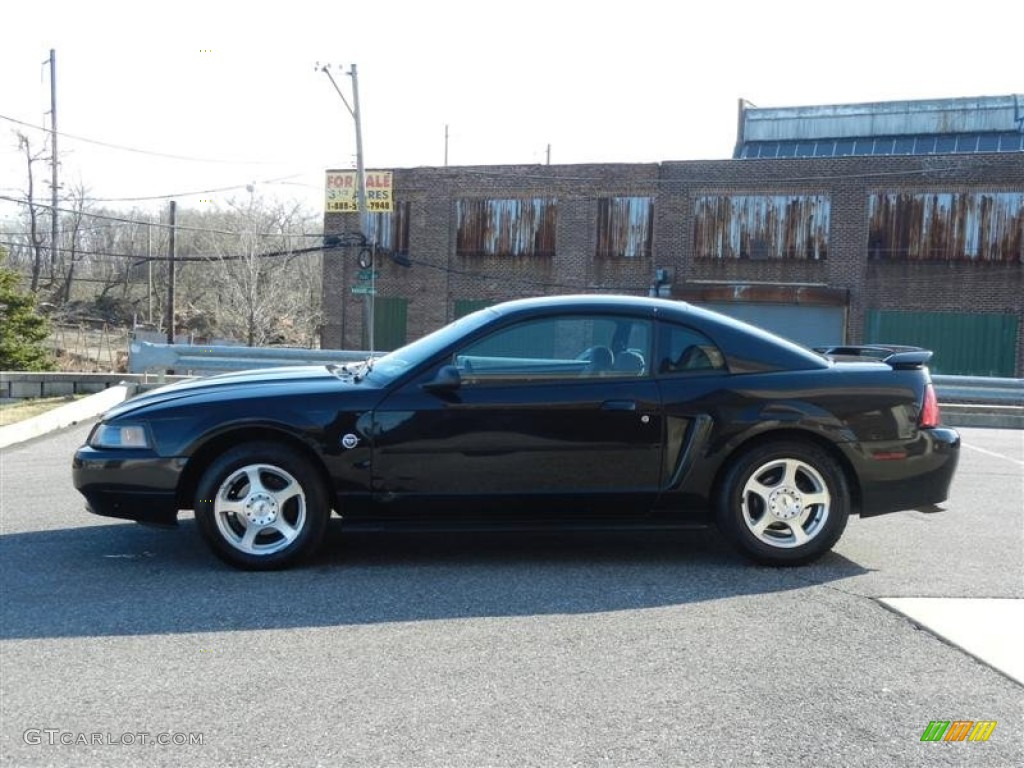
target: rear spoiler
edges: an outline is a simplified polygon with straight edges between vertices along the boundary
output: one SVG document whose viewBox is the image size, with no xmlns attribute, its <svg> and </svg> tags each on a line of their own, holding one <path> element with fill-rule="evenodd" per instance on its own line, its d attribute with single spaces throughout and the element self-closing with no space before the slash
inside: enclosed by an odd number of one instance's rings
<svg viewBox="0 0 1024 768">
<path fill-rule="evenodd" d="M 846 346 L 818 347 L 814 350 L 835 360 L 876 360 L 884 362 L 894 369 L 901 370 L 922 368 L 927 364 L 933 355 L 932 351 L 918 347 L 898 345 L 852 345 Z"/>
</svg>

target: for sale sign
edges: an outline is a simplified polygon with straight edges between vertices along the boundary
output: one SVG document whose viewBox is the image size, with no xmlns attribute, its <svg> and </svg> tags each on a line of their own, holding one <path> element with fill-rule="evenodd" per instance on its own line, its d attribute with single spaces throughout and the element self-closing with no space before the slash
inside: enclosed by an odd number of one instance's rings
<svg viewBox="0 0 1024 768">
<path fill-rule="evenodd" d="M 358 204 L 357 183 L 358 175 L 356 171 L 329 171 L 326 175 L 325 211 L 339 213 L 358 212 Z M 366 209 L 371 213 L 388 213 L 393 211 L 393 171 L 372 170 L 365 172 Z"/>
</svg>

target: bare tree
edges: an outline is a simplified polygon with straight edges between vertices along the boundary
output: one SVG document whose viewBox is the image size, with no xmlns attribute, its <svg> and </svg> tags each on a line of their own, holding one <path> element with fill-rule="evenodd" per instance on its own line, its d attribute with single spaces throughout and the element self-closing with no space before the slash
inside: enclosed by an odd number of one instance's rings
<svg viewBox="0 0 1024 768">
<path fill-rule="evenodd" d="M 299 204 L 267 203 L 250 192 L 248 200 L 231 200 L 227 211 L 219 218 L 224 228 L 237 230 L 238 236 L 209 236 L 205 243 L 214 256 L 218 274 L 217 293 L 218 328 L 243 336 L 250 347 L 274 341 L 292 340 L 297 336 L 306 337 L 310 308 L 315 306 L 314 313 L 318 313 L 319 301 L 311 302 L 305 285 L 295 277 L 303 272 L 303 255 L 294 252 L 307 244 L 304 237 L 308 220 Z"/>
<path fill-rule="evenodd" d="M 321 304 L 322 254 L 303 250 L 319 245 L 320 217 L 299 203 L 264 198 L 253 192 L 218 207 L 178 208 L 175 323 L 205 338 L 220 336 L 242 340 L 251 345 L 274 343 L 317 345 L 322 321 Z M 66 195 L 55 267 L 51 311 L 69 321 L 102 319 L 107 322 L 135 324 L 138 320 L 162 318 L 169 273 L 166 227 L 151 225 L 153 211 L 106 209 L 90 201 L 85 183 L 79 183 Z M 19 134 L 19 154 L 24 153 L 28 171 L 28 193 L 21 233 L 10 233 L 12 261 L 17 260 L 36 293 L 45 288 L 47 232 L 44 228 L 46 205 L 35 203 L 34 163 L 41 159 L 27 137 Z"/>
<path fill-rule="evenodd" d="M 83 183 L 78 183 L 71 191 L 71 213 L 65 217 L 65 223 L 62 229 L 68 244 L 64 250 L 67 257 L 61 257 L 60 261 L 65 267 L 61 270 L 64 275 L 62 288 L 57 292 L 58 303 L 68 304 L 71 300 L 72 285 L 80 246 L 80 236 L 82 232 L 83 216 L 85 211 L 87 191 Z"/>
<path fill-rule="evenodd" d="M 44 157 L 45 151 L 33 152 L 30 140 L 27 135 L 19 131 L 17 135 L 20 149 L 25 155 L 27 171 L 27 189 L 26 194 L 29 217 L 29 229 L 30 247 L 33 252 L 30 287 L 33 294 L 38 292 L 43 263 L 43 249 L 44 243 L 39 232 L 37 207 L 34 200 L 34 181 L 33 164 Z M 51 215 L 56 215 L 55 210 Z"/>
<path fill-rule="evenodd" d="M 319 345 L 323 323 L 322 298 L 322 253 L 307 253 L 296 257 L 294 264 L 295 272 L 296 300 L 295 307 L 297 324 L 301 331 L 301 345 L 313 348 Z"/>
</svg>

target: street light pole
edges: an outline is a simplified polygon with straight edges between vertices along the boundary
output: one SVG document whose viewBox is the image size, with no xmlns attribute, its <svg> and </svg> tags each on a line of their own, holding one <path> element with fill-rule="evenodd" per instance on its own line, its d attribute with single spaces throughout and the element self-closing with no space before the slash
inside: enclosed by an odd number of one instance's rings
<svg viewBox="0 0 1024 768">
<path fill-rule="evenodd" d="M 351 106 L 330 71 L 329 65 L 325 65 L 320 68 L 327 76 L 353 118 L 355 126 L 357 173 L 356 189 L 358 214 L 360 218 L 360 228 L 362 232 L 362 217 L 367 213 L 365 187 L 365 173 L 359 100 L 357 66 L 352 64 L 348 73 L 352 80 L 352 104 Z M 375 264 L 371 261 L 370 269 L 371 273 L 371 288 L 368 296 L 370 317 L 369 321 L 368 338 L 371 353 L 375 351 Z"/>
</svg>

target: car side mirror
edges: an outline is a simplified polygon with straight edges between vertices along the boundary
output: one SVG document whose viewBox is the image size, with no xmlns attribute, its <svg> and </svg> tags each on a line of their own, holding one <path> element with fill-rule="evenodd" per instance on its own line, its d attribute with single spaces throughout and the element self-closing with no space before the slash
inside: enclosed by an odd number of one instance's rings
<svg viewBox="0 0 1024 768">
<path fill-rule="evenodd" d="M 423 384 L 422 388 L 426 391 L 433 393 L 438 393 L 453 392 L 461 387 L 461 376 L 459 371 L 454 365 L 444 365 L 437 372 L 433 379 Z"/>
</svg>

